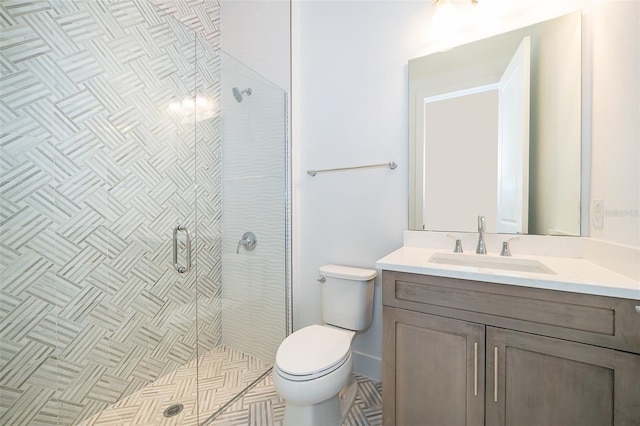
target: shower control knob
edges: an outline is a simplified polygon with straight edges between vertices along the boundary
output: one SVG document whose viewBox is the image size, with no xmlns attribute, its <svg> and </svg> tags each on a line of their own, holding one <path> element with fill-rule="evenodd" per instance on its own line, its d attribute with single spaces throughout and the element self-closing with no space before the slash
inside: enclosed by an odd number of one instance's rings
<svg viewBox="0 0 640 426">
<path fill-rule="evenodd" d="M 239 254 L 240 247 L 243 246 L 247 251 L 251 251 L 254 250 L 257 244 L 257 239 L 254 233 L 249 231 L 244 233 L 241 239 L 238 243 L 236 252 Z"/>
</svg>

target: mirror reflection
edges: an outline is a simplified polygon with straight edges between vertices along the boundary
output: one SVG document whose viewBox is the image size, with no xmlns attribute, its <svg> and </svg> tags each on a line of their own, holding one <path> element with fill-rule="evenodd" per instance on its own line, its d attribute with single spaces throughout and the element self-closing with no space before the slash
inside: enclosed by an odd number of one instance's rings
<svg viewBox="0 0 640 426">
<path fill-rule="evenodd" d="M 577 12 L 572 14 L 410 61 L 409 67 L 410 131 L 410 184 L 409 229 L 475 232 L 475 217 L 481 213 L 487 219 L 487 232 L 568 235 L 580 235 L 581 59 L 581 14 Z"/>
</svg>

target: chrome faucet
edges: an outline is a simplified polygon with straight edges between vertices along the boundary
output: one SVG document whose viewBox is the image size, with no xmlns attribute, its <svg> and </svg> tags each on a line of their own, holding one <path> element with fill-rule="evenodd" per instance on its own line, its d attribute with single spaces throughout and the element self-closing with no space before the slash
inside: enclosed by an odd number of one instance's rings
<svg viewBox="0 0 640 426">
<path fill-rule="evenodd" d="M 485 217 L 479 214 L 478 219 L 478 226 L 479 238 L 476 250 L 477 255 L 478 254 L 485 254 L 487 253 L 484 239 L 485 225 Z"/>
</svg>

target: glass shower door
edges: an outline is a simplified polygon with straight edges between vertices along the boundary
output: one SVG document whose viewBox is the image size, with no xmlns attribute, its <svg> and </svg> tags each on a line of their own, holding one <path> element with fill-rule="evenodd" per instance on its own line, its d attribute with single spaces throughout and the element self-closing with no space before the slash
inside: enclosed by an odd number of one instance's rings
<svg viewBox="0 0 640 426">
<path fill-rule="evenodd" d="M 112 115 L 120 119 L 117 133 L 106 133 L 104 154 L 107 159 L 105 217 L 108 236 L 106 243 L 113 255 L 99 266 L 107 271 L 104 275 L 109 292 L 104 307 L 112 317 L 106 337 L 107 357 L 101 390 L 110 396 L 101 401 L 109 406 L 99 413 L 99 422 L 114 421 L 131 424 L 151 423 L 160 424 L 167 417 L 184 424 L 197 424 L 197 383 L 191 377 L 197 376 L 197 314 L 196 291 L 198 260 L 196 249 L 199 237 L 196 208 L 196 124 L 197 112 L 195 106 L 196 36 L 193 31 L 141 0 L 116 4 L 104 4 L 104 15 L 98 15 L 106 23 L 114 17 L 134 26 L 118 33 L 113 27 L 114 39 L 103 53 L 105 64 L 114 54 L 124 55 L 109 78 L 112 92 L 125 103 Z M 88 8 L 97 14 L 102 10 L 89 2 Z"/>
</svg>

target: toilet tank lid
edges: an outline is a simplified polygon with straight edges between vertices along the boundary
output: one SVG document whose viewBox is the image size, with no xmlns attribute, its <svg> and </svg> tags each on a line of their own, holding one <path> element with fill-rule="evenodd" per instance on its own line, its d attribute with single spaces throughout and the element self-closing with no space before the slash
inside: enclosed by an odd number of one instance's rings
<svg viewBox="0 0 640 426">
<path fill-rule="evenodd" d="M 371 280 L 377 276 L 377 271 L 375 270 L 329 264 L 319 268 L 320 275 L 336 278 L 355 280 Z"/>
</svg>

